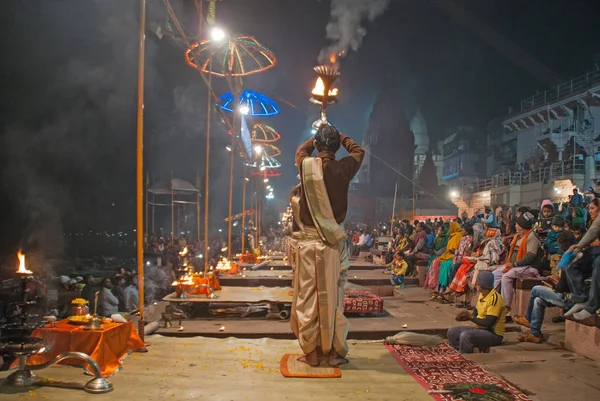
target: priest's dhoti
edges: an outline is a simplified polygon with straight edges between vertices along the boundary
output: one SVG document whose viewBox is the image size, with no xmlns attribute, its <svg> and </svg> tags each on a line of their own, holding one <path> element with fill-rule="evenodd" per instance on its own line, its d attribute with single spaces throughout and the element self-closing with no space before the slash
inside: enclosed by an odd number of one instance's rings
<svg viewBox="0 0 600 401">
<path fill-rule="evenodd" d="M 294 250 L 294 269 L 293 288 L 294 292 L 291 321 L 292 328 L 304 353 L 309 353 L 320 347 L 321 353 L 328 355 L 333 348 L 340 356 L 345 357 L 348 351 L 346 340 L 349 329 L 349 323 L 344 314 L 344 292 L 349 265 L 345 240 L 335 245 L 324 243 L 314 228 L 310 227 L 304 227 L 304 231 L 295 233 L 293 242 Z"/>
</svg>

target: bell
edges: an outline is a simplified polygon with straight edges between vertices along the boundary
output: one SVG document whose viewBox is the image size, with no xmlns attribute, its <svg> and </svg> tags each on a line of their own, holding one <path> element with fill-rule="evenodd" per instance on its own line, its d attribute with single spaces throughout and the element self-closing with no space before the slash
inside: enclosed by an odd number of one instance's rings
<svg viewBox="0 0 600 401">
<path fill-rule="evenodd" d="M 90 318 L 85 328 L 87 330 L 102 330 L 102 326 L 101 323 L 102 319 L 97 317 L 95 314 L 92 318 Z"/>
</svg>

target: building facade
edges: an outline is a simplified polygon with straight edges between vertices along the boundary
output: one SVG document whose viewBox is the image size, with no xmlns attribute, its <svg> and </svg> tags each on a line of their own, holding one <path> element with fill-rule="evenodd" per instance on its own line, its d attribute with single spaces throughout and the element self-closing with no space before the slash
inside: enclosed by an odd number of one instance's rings
<svg viewBox="0 0 600 401">
<path fill-rule="evenodd" d="M 486 137 L 480 132 L 473 127 L 465 126 L 460 126 L 450 130 L 448 135 L 445 140 L 441 141 L 440 146 L 442 151 L 443 169 L 443 173 L 442 180 L 445 185 L 452 187 L 460 184 L 469 183 L 483 177 L 485 172 L 486 152 Z"/>
<path fill-rule="evenodd" d="M 512 207 L 516 205 L 538 207 L 544 199 L 551 199 L 556 202 L 566 201 L 576 186 L 582 193 L 590 186 L 594 187 L 600 172 L 600 69 L 595 68 L 583 75 L 521 101 L 517 107 L 510 108 L 508 116 L 492 120 L 487 128 L 488 148 L 487 153 L 487 176 L 470 182 L 459 181 L 453 187 L 456 195 L 454 201 L 461 211 L 473 212 L 485 204 Z M 455 161 L 452 165 L 444 165 L 444 174 L 453 174 L 456 169 Z"/>
</svg>

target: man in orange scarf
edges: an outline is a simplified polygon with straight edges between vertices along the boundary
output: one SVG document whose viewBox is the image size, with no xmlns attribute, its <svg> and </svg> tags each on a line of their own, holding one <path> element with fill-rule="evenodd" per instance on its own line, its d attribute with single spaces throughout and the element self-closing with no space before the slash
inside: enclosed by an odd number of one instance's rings
<svg viewBox="0 0 600 401">
<path fill-rule="evenodd" d="M 505 265 L 501 265 L 493 272 L 495 277 L 495 287 L 497 291 L 501 287 L 501 294 L 508 312 L 510 312 L 514 291 L 514 283 L 517 278 L 527 278 L 540 277 L 539 269 L 541 269 L 543 252 L 539 239 L 532 230 L 534 217 L 531 213 L 527 212 L 517 218 L 516 228 L 517 234 L 512 241 Z"/>
</svg>

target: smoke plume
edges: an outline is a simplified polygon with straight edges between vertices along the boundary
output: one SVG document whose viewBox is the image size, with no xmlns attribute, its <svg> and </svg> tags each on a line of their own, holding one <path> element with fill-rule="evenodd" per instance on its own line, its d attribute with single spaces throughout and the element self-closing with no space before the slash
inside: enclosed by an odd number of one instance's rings
<svg viewBox="0 0 600 401">
<path fill-rule="evenodd" d="M 55 13 L 64 19 L 57 25 L 53 20 L 52 35 L 32 48 L 31 54 L 22 60 L 14 60 L 14 70 L 20 72 L 15 78 L 20 84 L 26 78 L 35 83 L 29 91 L 23 91 L 27 96 L 14 95 L 16 112 L 0 128 L 0 146 L 3 153 L 2 185 L 7 191 L 3 194 L 16 217 L 11 218 L 11 237 L 18 237 L 19 247 L 36 261 L 63 256 L 67 239 L 102 230 L 103 224 L 111 219 L 117 220 L 120 216 L 111 216 L 111 203 L 125 203 L 128 196 L 118 197 L 113 195 L 123 193 L 125 172 L 132 171 L 131 158 L 122 157 L 132 141 L 128 139 L 135 128 L 131 123 L 135 105 L 136 77 L 135 61 L 137 56 L 136 37 L 136 7 L 122 7 L 121 2 L 106 3 L 97 1 L 78 8 L 78 12 L 95 15 L 87 22 L 85 35 L 72 26 L 74 18 L 68 19 L 70 6 L 59 4 L 47 9 L 49 15 L 40 18 L 39 24 L 49 24 Z M 148 82 L 156 81 L 156 73 L 150 66 L 147 70 Z M 79 36 L 86 37 L 79 49 L 74 44 Z M 147 64 L 152 65 L 153 51 L 147 50 Z M 65 37 L 65 45 L 59 41 Z"/>
<path fill-rule="evenodd" d="M 391 0 L 331 0 L 331 15 L 330 20 L 326 28 L 326 37 L 331 43 L 326 48 L 322 49 L 318 57 L 319 63 L 326 63 L 330 61 L 332 54 L 334 58 L 345 56 L 349 49 L 356 51 L 361 45 L 367 31 L 363 24 L 365 21 L 372 22 L 386 10 Z"/>
</svg>

